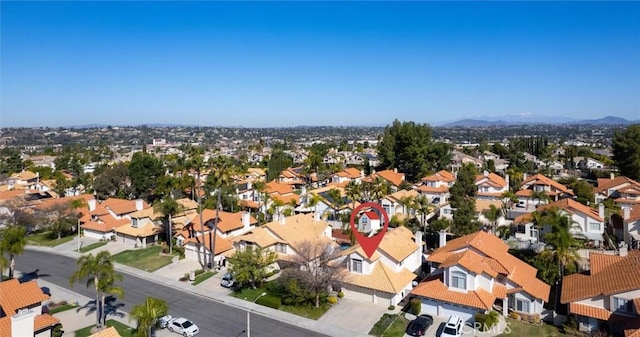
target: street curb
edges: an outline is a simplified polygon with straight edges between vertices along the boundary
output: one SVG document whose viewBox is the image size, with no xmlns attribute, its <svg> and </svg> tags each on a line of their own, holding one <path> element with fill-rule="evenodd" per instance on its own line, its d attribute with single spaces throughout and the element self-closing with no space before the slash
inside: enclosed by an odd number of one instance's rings
<svg viewBox="0 0 640 337">
<path fill-rule="evenodd" d="M 349 337 L 370 336 L 368 335 L 359 335 L 354 332 L 326 325 L 320 322 L 264 306 L 252 306 L 249 302 L 232 297 L 226 296 L 228 298 L 222 299 L 199 292 L 197 288 L 189 284 L 185 284 L 179 281 L 170 279 L 163 276 L 151 273 L 117 263 L 115 263 L 115 269 L 120 272 L 141 278 L 160 285 L 171 287 L 175 289 L 229 306 L 246 310 L 264 317 L 325 334 L 334 337 Z M 47 247 L 26 245 L 25 249 L 34 251 L 45 252 L 68 257 L 77 260 L 82 254 L 75 252 L 68 252 L 57 250 L 53 247 Z M 192 287 L 192 289 L 186 287 Z"/>
</svg>

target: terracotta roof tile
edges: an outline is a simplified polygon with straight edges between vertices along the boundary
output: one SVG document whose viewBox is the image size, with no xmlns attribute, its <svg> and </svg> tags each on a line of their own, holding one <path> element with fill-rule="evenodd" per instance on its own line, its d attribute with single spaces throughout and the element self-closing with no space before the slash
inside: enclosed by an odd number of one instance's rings
<svg viewBox="0 0 640 337">
<path fill-rule="evenodd" d="M 562 210 L 571 211 L 575 212 L 576 211 L 588 216 L 596 220 L 600 221 L 604 221 L 604 219 L 600 217 L 598 211 L 591 208 L 569 198 L 565 198 L 548 204 L 539 206 L 536 210 L 540 212 L 549 209 L 554 208 L 558 208 Z"/>
<path fill-rule="evenodd" d="M 218 211 L 219 221 L 217 225 L 219 230 L 224 233 L 243 228 L 242 217 L 243 212 L 234 212 L 234 213 L 223 211 Z M 205 224 L 210 221 L 214 221 L 216 217 L 216 210 L 208 209 L 204 209 L 202 213 L 202 217 Z M 200 228 L 200 217 L 198 214 L 192 221 L 194 228 Z M 249 221 L 251 225 L 256 225 L 257 221 L 252 215 Z"/>
<path fill-rule="evenodd" d="M 611 316 L 611 312 L 607 310 L 600 307 L 596 307 L 582 304 L 578 303 L 569 303 L 569 312 L 575 314 L 595 318 L 601 320 L 607 321 Z"/>
<path fill-rule="evenodd" d="M 630 250 L 627 256 L 620 259 L 605 257 L 605 258 L 593 256 L 600 253 L 590 253 L 591 259 L 595 258 L 597 264 L 596 271 L 589 275 L 575 274 L 564 277 L 562 287 L 561 303 L 567 303 L 576 301 L 601 295 L 610 295 L 628 291 L 640 289 L 640 251 L 636 250 Z M 604 263 L 611 263 L 605 266 Z"/>
<path fill-rule="evenodd" d="M 629 223 L 637 221 L 640 221 L 640 205 L 630 208 L 630 215 L 629 219 L 624 219 L 625 223 Z"/>
<path fill-rule="evenodd" d="M 493 187 L 498 188 L 502 188 L 506 187 L 506 180 L 502 177 L 492 172 L 487 175 L 477 175 L 475 181 L 476 184 L 484 184 L 484 183 L 488 184 Z"/>
<path fill-rule="evenodd" d="M 523 181 L 521 185 L 525 186 L 531 184 L 535 185 L 539 185 L 550 186 L 564 193 L 573 195 L 573 193 L 565 186 L 547 177 L 542 174 L 536 174 Z"/>
<path fill-rule="evenodd" d="M 397 187 L 401 185 L 404 180 L 404 173 L 399 173 L 392 170 L 384 170 L 372 174 L 371 173 L 370 178 L 374 178 L 374 177 L 378 176 L 386 180 Z"/>
<path fill-rule="evenodd" d="M 417 275 L 404 268 L 403 267 L 399 273 L 394 271 L 381 262 L 377 261 L 371 273 L 367 275 L 363 274 L 349 273 L 342 282 L 366 288 L 373 289 L 393 294 L 397 294 L 411 284 Z"/>
<path fill-rule="evenodd" d="M 11 327 L 11 316 L 15 314 L 20 310 L 35 304 L 39 304 L 44 301 L 48 300 L 50 296 L 43 293 L 36 280 L 29 281 L 21 284 L 17 279 L 12 279 L 6 281 L 0 282 L 0 306 L 7 316 L 0 319 L 0 336 L 6 336 L 10 335 Z M 37 329 L 56 324 L 58 320 L 49 315 L 37 315 L 35 319 L 35 328 Z"/>
<path fill-rule="evenodd" d="M 109 198 L 101 203 L 101 206 L 109 209 L 115 213 L 115 214 L 120 215 L 131 213 L 137 210 L 136 206 L 137 200 L 130 200 L 114 198 Z M 142 209 L 151 207 L 144 201 L 142 201 Z"/>
<path fill-rule="evenodd" d="M 634 180 L 624 176 L 618 176 L 613 179 L 603 178 L 597 178 L 597 187 L 594 188 L 593 191 L 595 193 L 607 192 L 609 189 L 617 187 L 622 188 L 626 187 L 630 185 L 640 187 L 640 183 Z"/>
<path fill-rule="evenodd" d="M 59 319 L 49 314 L 43 314 L 35 316 L 34 323 L 34 330 L 36 331 L 47 328 L 47 327 L 51 327 L 59 323 L 60 321 Z"/>
<path fill-rule="evenodd" d="M 427 193 L 445 193 L 449 191 L 449 187 L 446 185 L 441 185 L 437 187 L 430 187 L 425 185 L 421 185 L 417 187 L 416 186 L 416 190 L 420 192 Z"/>
<path fill-rule="evenodd" d="M 233 248 L 232 242 L 229 239 L 223 238 L 218 234 L 216 234 L 215 252 L 213 253 L 216 255 L 223 253 Z M 203 237 L 200 235 L 196 237 L 192 238 L 187 238 L 184 242 L 185 244 L 192 243 L 199 244 L 197 243 L 204 244 L 205 248 L 211 251 L 211 242 L 212 240 L 210 232 L 206 232 Z"/>
<path fill-rule="evenodd" d="M 133 227 L 129 225 L 125 225 L 114 228 L 116 232 L 119 233 L 131 236 L 143 238 L 155 235 L 164 231 L 162 226 L 158 226 L 148 223 L 138 227 Z"/>
<path fill-rule="evenodd" d="M 384 198 L 394 201 L 398 202 L 402 201 L 403 198 L 415 198 L 419 195 L 417 191 L 415 190 L 404 190 L 402 189 L 394 193 L 388 195 Z"/>
<path fill-rule="evenodd" d="M 442 170 L 434 174 L 426 176 L 421 179 L 421 181 L 438 181 L 450 183 L 451 182 L 455 182 L 456 178 L 453 174 L 445 170 Z"/>
<path fill-rule="evenodd" d="M 490 310 L 495 300 L 496 296 L 488 292 L 481 289 L 474 291 L 468 291 L 466 292 L 450 290 L 441 280 L 437 279 L 421 283 L 412 290 L 411 294 L 455 304 L 467 306 L 483 310 Z"/>
<path fill-rule="evenodd" d="M 232 241 L 237 242 L 244 241 L 255 244 L 262 248 L 266 248 L 276 243 L 285 243 L 285 241 L 276 237 L 269 232 L 269 230 L 263 227 L 259 227 L 246 234 L 236 237 Z"/>
<path fill-rule="evenodd" d="M 273 181 L 266 184 L 266 192 L 269 194 L 273 193 L 277 193 L 282 195 L 290 193 L 293 193 L 293 188 L 288 184 L 284 184 Z"/>
<path fill-rule="evenodd" d="M 493 295 L 498 298 L 502 299 L 506 298 L 507 292 L 506 286 L 496 282 L 493 287 L 492 292 Z"/>
</svg>

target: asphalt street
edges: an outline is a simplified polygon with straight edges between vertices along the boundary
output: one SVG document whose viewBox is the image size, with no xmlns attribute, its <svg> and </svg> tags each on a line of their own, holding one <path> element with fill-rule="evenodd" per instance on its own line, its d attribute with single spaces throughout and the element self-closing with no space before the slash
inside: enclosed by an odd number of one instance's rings
<svg viewBox="0 0 640 337">
<path fill-rule="evenodd" d="M 121 285 L 125 292 L 125 298 L 116 300 L 114 304 L 120 310 L 129 312 L 133 306 L 144 301 L 147 296 L 157 297 L 166 300 L 169 305 L 170 314 L 175 317 L 183 316 L 192 320 L 197 324 L 201 331 L 200 336 L 209 337 L 224 337 L 247 336 L 243 332 L 246 328 L 246 311 L 213 301 L 205 298 L 130 275 L 126 274 Z M 38 277 L 63 287 L 69 288 L 69 276 L 75 271 L 75 260 L 69 257 L 35 251 L 25 250 L 23 254 L 16 256 L 16 268 L 26 273 L 37 271 Z M 279 336 L 285 337 L 318 336 L 326 336 L 315 332 L 266 317 L 252 312 L 251 319 L 251 336 L 256 337 L 262 336 L 266 337 Z M 95 299 L 95 293 L 83 283 L 78 283 L 72 289 L 81 294 Z"/>
</svg>

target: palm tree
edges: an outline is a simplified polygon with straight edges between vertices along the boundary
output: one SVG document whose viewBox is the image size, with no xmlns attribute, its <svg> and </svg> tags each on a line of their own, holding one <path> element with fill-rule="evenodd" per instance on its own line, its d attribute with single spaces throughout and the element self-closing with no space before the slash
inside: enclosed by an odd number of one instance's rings
<svg viewBox="0 0 640 337">
<path fill-rule="evenodd" d="M 115 275 L 114 265 L 111 254 L 107 251 L 102 251 L 95 255 L 92 254 L 84 255 L 79 258 L 76 263 L 76 270 L 71 276 L 69 282 L 71 288 L 77 282 L 84 280 L 86 280 L 86 287 L 94 286 L 96 294 L 96 322 L 98 327 L 100 327 L 103 308 L 99 308 L 101 291 L 105 288 L 108 282 L 100 280 L 107 279 L 115 280 L 116 276 Z"/>
<path fill-rule="evenodd" d="M 339 210 L 343 205 L 343 199 L 340 190 L 336 189 L 337 188 L 333 188 L 326 192 L 328 197 L 329 197 L 333 210 L 333 214 L 334 220 L 338 220 L 337 214 Z"/>
<path fill-rule="evenodd" d="M 201 263 L 202 267 L 205 268 L 206 266 L 206 250 L 203 246 L 202 240 L 204 237 L 204 224 L 202 210 L 202 203 L 200 190 L 201 184 L 201 172 L 203 168 L 204 164 L 204 160 L 202 156 L 202 148 L 190 147 L 187 150 L 189 158 L 186 167 L 190 169 L 195 169 L 197 177 L 195 184 L 195 188 L 198 206 L 199 217 L 200 223 L 200 228 L 201 240 L 198 240 L 199 244 L 199 249 L 202 248 L 203 258 L 202 256 Z"/>
<path fill-rule="evenodd" d="M 553 246 L 553 250 L 548 250 L 543 252 L 544 256 L 557 262 L 560 268 L 558 278 L 561 279 L 565 272 L 565 268 L 570 265 L 574 265 L 581 259 L 577 252 L 582 245 L 580 241 L 571 233 L 571 228 L 575 227 L 577 223 L 566 215 L 562 215 L 558 209 L 555 208 L 550 210 L 546 210 L 543 215 L 543 221 L 550 226 L 551 232 L 545 234 L 544 238 L 549 244 Z"/>
<path fill-rule="evenodd" d="M 379 203 L 382 198 L 389 194 L 390 190 L 390 186 L 388 182 L 382 178 L 377 176 L 373 179 L 372 185 L 372 189 L 371 193 L 373 198 L 374 199 Z"/>
<path fill-rule="evenodd" d="M 153 206 L 155 211 L 163 214 L 167 218 L 168 222 L 168 236 L 167 240 L 169 247 L 169 254 L 172 254 L 172 247 L 173 243 L 172 236 L 172 232 L 173 226 L 172 221 L 172 217 L 184 211 L 184 206 L 180 204 L 174 199 L 171 197 L 165 197 L 158 202 Z"/>
<path fill-rule="evenodd" d="M 254 181 L 253 184 L 254 191 L 258 193 L 259 197 L 263 204 L 262 208 L 264 213 L 264 218 L 266 222 L 267 216 L 267 208 L 266 204 L 267 204 L 268 195 L 266 187 L 266 183 L 262 181 Z"/>
<path fill-rule="evenodd" d="M 137 323 L 137 328 L 136 337 L 152 337 L 152 328 L 157 325 L 158 319 L 168 314 L 168 304 L 164 300 L 152 297 L 146 297 L 145 302 L 135 305 L 130 312 L 130 320 L 135 319 Z"/>
<path fill-rule="evenodd" d="M 426 228 L 428 223 L 426 218 L 428 214 L 430 214 L 434 207 L 431 203 L 430 205 L 428 198 L 426 196 L 420 195 L 413 200 L 412 206 L 415 210 L 420 216 L 420 222 L 426 233 Z"/>
<path fill-rule="evenodd" d="M 314 193 L 312 193 L 307 195 L 307 207 L 314 207 L 314 217 L 317 211 L 317 206 L 320 201 L 321 201 L 321 197 L 318 195 Z"/>
<path fill-rule="evenodd" d="M 0 253 L 0 281 L 1 283 L 4 279 L 4 271 L 8 266 L 9 264 L 7 260 L 4 256 L 4 254 L 1 250 Z"/>
<path fill-rule="evenodd" d="M 538 205 L 542 202 L 548 202 L 550 199 L 549 195 L 544 191 L 534 191 L 531 195 L 531 199 L 536 200 L 538 200 Z"/>
<path fill-rule="evenodd" d="M 351 180 L 347 185 L 345 188 L 345 192 L 348 199 L 352 200 L 352 211 L 355 210 L 355 205 L 356 201 L 360 198 L 361 194 L 361 185 L 354 180 Z"/>
<path fill-rule="evenodd" d="M 399 202 L 403 207 L 403 214 L 405 214 L 408 218 L 409 214 L 409 210 L 413 204 L 415 198 L 410 196 L 405 196 L 400 198 Z"/>
<path fill-rule="evenodd" d="M 491 222 L 491 232 L 495 234 L 495 229 L 497 225 L 497 221 L 498 219 L 502 214 L 502 209 L 492 204 L 491 204 L 489 209 L 483 211 L 483 215 Z"/>
<path fill-rule="evenodd" d="M 105 309 L 106 295 L 108 294 L 117 296 L 119 298 L 124 298 L 124 290 L 120 287 L 115 285 L 115 282 L 121 282 L 123 278 L 122 275 L 115 273 L 105 274 L 99 281 L 99 289 L 101 293 L 101 305 L 100 307 L 102 311 L 102 326 L 106 326 L 106 314 Z"/>
<path fill-rule="evenodd" d="M 273 198 L 272 201 L 271 205 L 269 208 L 268 213 L 271 214 L 271 221 L 274 221 L 276 217 L 273 216 L 276 215 L 279 221 L 280 218 L 283 214 L 282 209 L 285 205 L 284 201 L 281 201 L 283 200 L 277 198 Z"/>
<path fill-rule="evenodd" d="M 0 243 L 0 252 L 7 253 L 9 254 L 9 278 L 13 278 L 15 269 L 15 255 L 22 254 L 26 245 L 26 231 L 24 227 L 17 225 L 12 225 L 7 227 L 2 231 L 2 235 Z"/>
</svg>

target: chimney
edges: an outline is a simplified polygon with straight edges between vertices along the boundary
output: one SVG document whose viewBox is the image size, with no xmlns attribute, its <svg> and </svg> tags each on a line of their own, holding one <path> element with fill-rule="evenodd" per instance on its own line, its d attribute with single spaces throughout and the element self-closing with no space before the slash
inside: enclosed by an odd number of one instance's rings
<svg viewBox="0 0 640 337">
<path fill-rule="evenodd" d="M 35 321 L 36 311 L 28 309 L 22 309 L 24 310 L 19 310 L 17 314 L 11 316 L 11 336 L 33 336 L 35 329 Z"/>
<path fill-rule="evenodd" d="M 605 213 L 604 211 L 605 209 L 604 205 L 601 203 L 600 203 L 598 208 L 599 210 L 599 217 L 603 219 L 604 219 Z"/>
<path fill-rule="evenodd" d="M 321 221 L 321 213 L 317 212 L 314 212 L 314 220 L 317 221 Z"/>
<path fill-rule="evenodd" d="M 242 212 L 241 218 L 243 227 L 244 229 L 248 229 L 250 226 L 250 213 L 245 211 L 246 212 Z"/>
<path fill-rule="evenodd" d="M 510 189 L 510 178 L 509 174 L 505 174 L 505 178 L 507 191 L 511 190 Z"/>
<path fill-rule="evenodd" d="M 398 173 L 397 168 L 395 168 L 393 169 L 394 173 Z"/>
<path fill-rule="evenodd" d="M 88 199 L 88 203 L 89 211 L 91 212 L 95 210 L 96 208 L 96 199 L 90 199 L 89 201 Z"/>
<path fill-rule="evenodd" d="M 628 254 L 628 249 L 627 244 L 623 241 L 619 243 L 619 256 L 622 257 L 626 257 Z"/>
<path fill-rule="evenodd" d="M 611 172 L 610 174 L 610 178 L 612 181 L 615 177 L 615 173 Z"/>
<path fill-rule="evenodd" d="M 286 225 L 286 217 L 282 214 L 280 214 L 279 217 L 279 222 L 284 225 L 285 223 Z"/>
<path fill-rule="evenodd" d="M 528 176 L 528 174 L 527 173 L 523 173 L 523 177 L 522 180 L 525 181 L 527 180 Z"/>
<path fill-rule="evenodd" d="M 137 211 L 139 211 L 143 209 L 143 200 L 141 199 L 136 199 L 135 202 L 135 206 Z"/>
<path fill-rule="evenodd" d="M 423 250 L 423 242 L 422 238 L 423 234 L 421 231 L 417 231 L 415 234 L 414 240 L 416 245 L 419 247 L 420 247 L 420 252 L 424 251 Z"/>
<path fill-rule="evenodd" d="M 447 234 L 445 230 L 440 230 L 439 233 L 439 247 L 443 247 L 446 246 L 447 240 L 446 236 Z"/>
<path fill-rule="evenodd" d="M 630 217 L 630 208 L 627 206 L 626 205 L 623 209 L 623 218 L 624 220 L 628 220 Z"/>
</svg>

